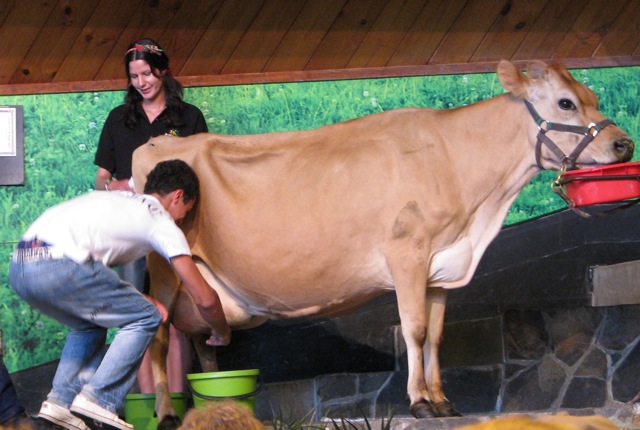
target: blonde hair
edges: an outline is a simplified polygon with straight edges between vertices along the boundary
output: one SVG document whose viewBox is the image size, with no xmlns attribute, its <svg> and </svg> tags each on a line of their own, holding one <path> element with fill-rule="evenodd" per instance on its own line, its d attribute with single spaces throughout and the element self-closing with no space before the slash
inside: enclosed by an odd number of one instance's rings
<svg viewBox="0 0 640 430">
<path fill-rule="evenodd" d="M 218 402 L 213 400 L 212 402 L 207 402 L 203 408 L 194 408 L 188 411 L 179 430 L 265 430 L 265 426 L 258 420 L 248 408 L 231 401 Z"/>
<path fill-rule="evenodd" d="M 16 423 L 12 422 L 4 423 L 0 424 L 0 430 L 34 430 L 37 425 L 30 420 L 20 420 L 20 421 Z"/>
<path fill-rule="evenodd" d="M 488 421 L 481 423 L 464 426 L 456 430 L 511 430 L 515 429 L 532 430 L 620 430 L 613 422 L 606 418 L 598 415 L 586 416 L 570 416 L 566 414 L 560 414 L 558 415 L 546 415 L 535 418 L 528 416 L 518 416 L 492 419 Z"/>
</svg>

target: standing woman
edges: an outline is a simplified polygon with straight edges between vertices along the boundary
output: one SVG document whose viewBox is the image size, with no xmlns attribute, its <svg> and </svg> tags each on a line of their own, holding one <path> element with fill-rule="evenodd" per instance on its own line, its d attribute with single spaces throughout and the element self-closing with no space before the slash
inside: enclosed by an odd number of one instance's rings
<svg viewBox="0 0 640 430">
<path fill-rule="evenodd" d="M 165 52 L 156 41 L 147 38 L 131 43 L 124 57 L 125 73 L 128 79 L 127 91 L 124 104 L 113 109 L 109 114 L 102 130 L 94 162 L 98 167 L 95 182 L 96 190 L 122 190 L 133 191 L 132 176 L 132 155 L 135 149 L 145 143 L 152 137 L 167 134 L 184 137 L 194 134 L 208 131 L 204 116 L 198 108 L 182 100 L 183 86 L 170 74 L 169 59 Z M 186 392 L 184 377 L 191 367 L 191 352 L 189 343 L 185 336 L 170 325 L 169 353 L 167 364 L 169 383 L 171 392 Z M 146 259 L 144 258 L 118 267 L 120 278 L 132 284 L 141 292 L 145 292 Z M 149 354 L 146 353 L 138 375 L 138 381 L 142 393 L 149 393 L 154 391 Z"/>
</svg>

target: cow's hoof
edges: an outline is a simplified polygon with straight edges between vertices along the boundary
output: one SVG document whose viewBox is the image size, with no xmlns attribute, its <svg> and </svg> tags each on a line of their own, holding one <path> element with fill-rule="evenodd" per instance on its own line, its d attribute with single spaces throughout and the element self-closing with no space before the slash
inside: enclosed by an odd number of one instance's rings
<svg viewBox="0 0 640 430">
<path fill-rule="evenodd" d="M 453 407 L 450 402 L 446 401 L 436 404 L 430 404 L 434 414 L 438 417 L 458 417 L 463 415 Z"/>
<path fill-rule="evenodd" d="M 431 403 L 425 400 L 421 400 L 420 402 L 410 405 L 410 413 L 416 418 L 431 418 L 436 417 L 432 408 Z"/>
<path fill-rule="evenodd" d="M 157 430 L 176 430 L 181 424 L 181 419 L 177 416 L 165 416 L 159 423 L 157 427 Z"/>
</svg>

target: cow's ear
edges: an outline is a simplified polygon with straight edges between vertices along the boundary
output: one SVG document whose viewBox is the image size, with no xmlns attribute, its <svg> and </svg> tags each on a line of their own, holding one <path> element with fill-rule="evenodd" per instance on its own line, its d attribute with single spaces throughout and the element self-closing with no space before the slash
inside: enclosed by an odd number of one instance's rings
<svg viewBox="0 0 640 430">
<path fill-rule="evenodd" d="M 503 87 L 514 95 L 521 98 L 526 98 L 528 92 L 529 78 L 512 63 L 506 60 L 501 60 L 497 68 L 498 77 Z"/>
<path fill-rule="evenodd" d="M 532 79 L 545 79 L 548 75 L 548 66 L 544 63 L 539 61 L 535 61 L 528 64 L 527 69 L 528 76 Z"/>
</svg>

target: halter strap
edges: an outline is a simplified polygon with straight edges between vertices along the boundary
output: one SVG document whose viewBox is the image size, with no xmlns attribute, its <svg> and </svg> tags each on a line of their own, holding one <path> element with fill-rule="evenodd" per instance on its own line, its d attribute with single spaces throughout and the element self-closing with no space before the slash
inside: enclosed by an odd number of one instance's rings
<svg viewBox="0 0 640 430">
<path fill-rule="evenodd" d="M 577 159 L 580 154 L 602 129 L 609 125 L 616 125 L 612 120 L 606 119 L 597 123 L 591 123 L 587 126 L 578 126 L 566 124 L 554 123 L 543 119 L 528 100 L 523 100 L 529 112 L 538 126 L 539 130 L 537 137 L 536 150 L 536 163 L 541 170 L 544 170 L 541 164 L 541 146 L 543 142 L 554 154 L 560 161 L 560 166 L 570 170 L 575 168 Z M 568 157 L 545 133 L 550 130 L 565 132 L 569 132 L 577 134 L 584 134 L 584 137 Z"/>
</svg>

